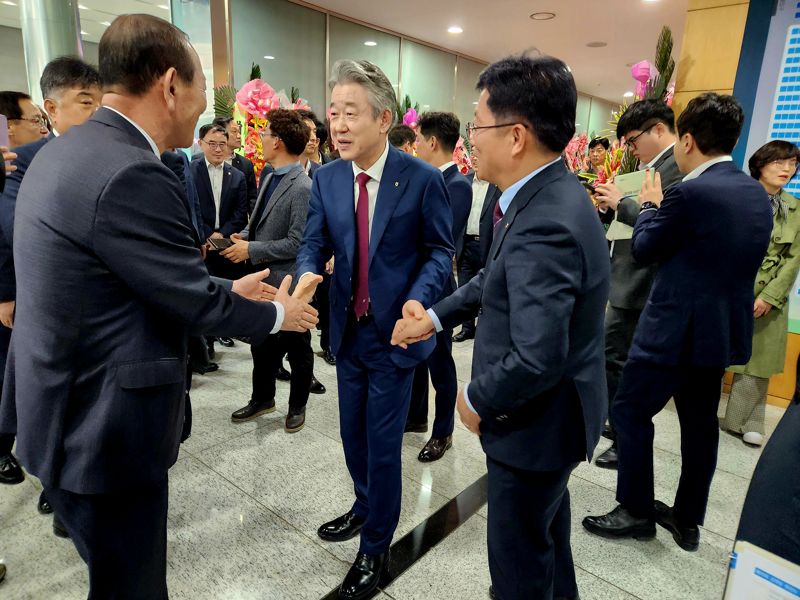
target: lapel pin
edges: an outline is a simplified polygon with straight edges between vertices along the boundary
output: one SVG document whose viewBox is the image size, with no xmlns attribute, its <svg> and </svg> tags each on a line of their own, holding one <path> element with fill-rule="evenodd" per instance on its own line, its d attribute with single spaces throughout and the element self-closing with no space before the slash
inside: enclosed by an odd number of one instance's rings
<svg viewBox="0 0 800 600">
<path fill-rule="evenodd" d="M 506 229 L 508 229 L 510 225 L 507 223 L 505 226 Z"/>
<path fill-rule="evenodd" d="M 395 183 L 395 187 L 399 187 L 399 183 L 397 180 Z"/>
</svg>

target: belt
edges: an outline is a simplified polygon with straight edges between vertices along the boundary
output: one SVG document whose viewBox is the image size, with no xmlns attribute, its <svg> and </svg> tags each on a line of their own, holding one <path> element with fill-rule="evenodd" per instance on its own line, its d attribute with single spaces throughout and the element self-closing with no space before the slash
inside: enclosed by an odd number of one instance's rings
<svg viewBox="0 0 800 600">
<path fill-rule="evenodd" d="M 465 239 L 477 241 L 479 241 L 480 237 L 481 236 L 477 235 L 465 234 Z"/>
</svg>

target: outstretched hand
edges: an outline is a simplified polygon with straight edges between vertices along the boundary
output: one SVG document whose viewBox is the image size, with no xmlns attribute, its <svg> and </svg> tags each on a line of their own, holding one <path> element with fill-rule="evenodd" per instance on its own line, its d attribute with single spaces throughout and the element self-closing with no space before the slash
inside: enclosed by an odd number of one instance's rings
<svg viewBox="0 0 800 600">
<path fill-rule="evenodd" d="M 262 281 L 269 275 L 270 269 L 265 270 L 253 273 L 243 277 L 233 282 L 232 291 L 247 299 L 255 301 L 270 301 L 275 299 L 276 288 Z"/>
<path fill-rule="evenodd" d="M 427 340 L 435 334 L 435 327 L 432 319 L 420 302 L 413 300 L 409 300 L 404 305 L 402 311 L 402 319 L 397 321 L 392 334 L 391 344 L 407 350 L 408 345 L 421 341 Z"/>
<path fill-rule="evenodd" d="M 292 295 L 295 298 L 307 303 L 313 299 L 317 286 L 323 279 L 322 275 L 314 274 L 304 274 L 299 280 Z"/>
<path fill-rule="evenodd" d="M 318 322 L 318 311 L 312 307 L 305 301 L 294 295 L 289 295 L 289 290 L 291 286 L 292 279 L 291 275 L 287 275 L 283 280 L 275 296 L 275 301 L 282 303 L 284 310 L 284 319 L 280 330 L 285 331 L 305 332 L 313 328 Z"/>
</svg>

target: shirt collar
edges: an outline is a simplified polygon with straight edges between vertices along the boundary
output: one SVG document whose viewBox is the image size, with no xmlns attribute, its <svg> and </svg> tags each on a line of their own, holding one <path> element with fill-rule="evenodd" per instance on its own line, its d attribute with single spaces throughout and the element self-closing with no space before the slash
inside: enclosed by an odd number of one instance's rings
<svg viewBox="0 0 800 600">
<path fill-rule="evenodd" d="M 654 166 L 662 157 L 666 153 L 675 146 L 674 142 L 663 150 L 655 157 L 642 168 L 654 168 Z"/>
<path fill-rule="evenodd" d="M 511 202 L 523 186 L 534 177 L 550 166 L 564 159 L 559 155 L 556 159 L 540 167 L 507 188 L 502 194 L 498 201 L 498 202 L 503 214 L 505 214 Z"/>
<path fill-rule="evenodd" d="M 439 167 L 440 171 L 444 173 L 447 169 L 456 164 L 454 161 L 449 161 Z"/>
<path fill-rule="evenodd" d="M 282 176 L 288 173 L 296 168 L 303 168 L 299 162 L 295 162 L 290 164 L 274 169 L 274 174 Z"/>
<path fill-rule="evenodd" d="M 208 169 L 215 169 L 219 170 L 224 168 L 225 162 L 222 163 L 218 166 L 216 166 L 211 163 L 206 159 L 204 159 Z"/>
<path fill-rule="evenodd" d="M 366 171 L 362 169 L 354 162 L 352 164 L 354 176 L 358 176 L 360 173 L 365 172 L 375 181 L 380 182 L 388 156 L 389 150 L 389 144 L 387 139 L 383 153 L 373 165 L 368 169 Z"/>
<path fill-rule="evenodd" d="M 696 168 L 684 177 L 682 181 L 686 182 L 697 178 L 713 165 L 725 162 L 730 162 L 733 160 L 731 155 L 723 155 L 707 161 Z"/>
<path fill-rule="evenodd" d="M 108 106 L 103 107 L 114 112 L 122 117 L 138 130 L 142 134 L 156 156 L 160 158 L 160 154 L 158 150 L 158 146 L 152 138 L 143 128 L 130 118 L 126 115 L 112 107 Z"/>
</svg>

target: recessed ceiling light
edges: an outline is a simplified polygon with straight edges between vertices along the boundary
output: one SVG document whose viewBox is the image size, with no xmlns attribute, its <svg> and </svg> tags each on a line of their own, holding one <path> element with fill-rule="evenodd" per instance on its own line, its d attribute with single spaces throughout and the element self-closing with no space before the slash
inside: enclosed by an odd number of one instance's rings
<svg viewBox="0 0 800 600">
<path fill-rule="evenodd" d="M 623 97 L 629 98 L 634 96 L 634 94 L 632 91 L 628 91 L 623 94 Z"/>
<path fill-rule="evenodd" d="M 461 27 L 457 26 L 452 26 L 448 28 L 448 32 L 452 34 L 458 34 L 463 33 L 463 29 Z"/>
<path fill-rule="evenodd" d="M 274 56 L 270 55 L 266 55 L 262 58 L 269 60 L 274 60 L 275 58 Z"/>
<path fill-rule="evenodd" d="M 12 6 L 17 6 L 17 3 L 10 0 L 4 0 L 1 2 L 3 5 Z"/>
<path fill-rule="evenodd" d="M 87 10 L 89 9 L 85 6 L 81 4 L 78 4 L 79 11 L 80 10 Z"/>
<path fill-rule="evenodd" d="M 586 44 L 587 47 L 594 48 L 600 48 L 605 47 L 608 45 L 606 42 L 600 41 L 594 41 Z"/>
<path fill-rule="evenodd" d="M 476 101 L 471 104 L 475 105 L 478 105 L 478 102 Z"/>
<path fill-rule="evenodd" d="M 88 33 L 82 30 L 81 29 L 80 35 L 84 36 L 87 35 L 88 35 Z"/>
<path fill-rule="evenodd" d="M 377 46 L 377 42 L 369 40 L 367 41 L 365 41 L 364 44 L 366 46 L 372 47 Z"/>
<path fill-rule="evenodd" d="M 112 24 L 108 21 L 104 21 L 100 24 L 103 25 L 107 27 L 111 25 Z"/>
<path fill-rule="evenodd" d="M 541 21 L 550 20 L 556 17 L 556 13 L 545 11 L 537 12 L 530 15 L 530 18 L 534 20 Z"/>
<path fill-rule="evenodd" d="M 157 6 L 160 8 L 166 10 L 170 10 L 170 6 L 167 4 L 162 4 Z"/>
</svg>

